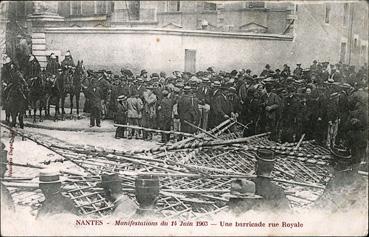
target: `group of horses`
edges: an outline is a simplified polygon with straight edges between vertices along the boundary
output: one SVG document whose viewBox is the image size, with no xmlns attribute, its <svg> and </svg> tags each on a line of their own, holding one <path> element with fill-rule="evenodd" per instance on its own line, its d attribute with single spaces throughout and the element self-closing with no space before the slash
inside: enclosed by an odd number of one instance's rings
<svg viewBox="0 0 369 237">
<path fill-rule="evenodd" d="M 59 114 L 63 120 L 64 119 L 65 111 L 65 99 L 69 94 L 70 100 L 70 114 L 73 114 L 73 102 L 75 97 L 76 105 L 76 112 L 79 116 L 79 103 L 82 84 L 86 77 L 83 65 L 83 61 L 78 61 L 76 67 L 68 67 L 64 69 L 56 75 L 51 75 L 44 70 L 38 76 L 28 79 L 25 87 L 19 84 L 21 80 L 12 80 L 12 85 L 7 93 L 7 97 L 5 109 L 6 115 L 6 120 L 13 128 L 16 124 L 16 118 L 18 117 L 20 127 L 23 128 L 23 118 L 28 110 L 30 117 L 32 108 L 33 110 L 33 122 L 36 122 L 37 109 L 39 109 L 39 122 L 43 121 L 42 113 L 43 109 L 46 118 L 52 118 L 50 111 L 51 105 L 55 106 L 54 122 L 59 118 Z"/>
</svg>

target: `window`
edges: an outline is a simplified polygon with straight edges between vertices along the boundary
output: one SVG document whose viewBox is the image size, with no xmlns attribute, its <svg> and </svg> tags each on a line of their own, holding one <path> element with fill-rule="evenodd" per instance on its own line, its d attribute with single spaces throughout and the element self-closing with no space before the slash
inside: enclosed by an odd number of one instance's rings
<svg viewBox="0 0 369 237">
<path fill-rule="evenodd" d="M 345 63 L 346 53 L 346 43 L 344 42 L 341 43 L 340 56 L 340 61 L 343 63 Z"/>
<path fill-rule="evenodd" d="M 180 11 L 180 1 L 167 1 L 167 11 L 170 12 L 176 12 Z"/>
<path fill-rule="evenodd" d="M 329 4 L 325 4 L 325 23 L 326 23 L 328 24 L 330 20 L 330 14 L 331 8 Z"/>
<path fill-rule="evenodd" d="M 97 1 L 96 4 L 96 10 L 97 14 L 105 14 L 106 12 L 106 2 L 104 1 Z"/>
<path fill-rule="evenodd" d="M 138 21 L 140 18 L 140 1 L 128 1 L 128 10 L 129 20 L 132 21 Z"/>
<path fill-rule="evenodd" d="M 207 11 L 216 11 L 217 7 L 216 8 L 216 3 L 214 3 L 204 2 L 204 10 Z"/>
<path fill-rule="evenodd" d="M 253 2 L 249 2 L 248 7 L 251 8 L 265 8 L 265 2 L 259 1 L 255 1 Z"/>
<path fill-rule="evenodd" d="M 358 48 L 359 46 L 358 42 L 359 40 L 359 35 L 358 34 L 354 34 L 354 42 L 353 40 L 354 44 L 354 48 Z"/>
<path fill-rule="evenodd" d="M 344 5 L 343 21 L 343 26 L 347 26 L 349 17 L 349 5 L 350 4 L 346 3 Z"/>
<path fill-rule="evenodd" d="M 71 1 L 71 15 L 81 15 L 82 13 L 81 1 Z"/>
</svg>

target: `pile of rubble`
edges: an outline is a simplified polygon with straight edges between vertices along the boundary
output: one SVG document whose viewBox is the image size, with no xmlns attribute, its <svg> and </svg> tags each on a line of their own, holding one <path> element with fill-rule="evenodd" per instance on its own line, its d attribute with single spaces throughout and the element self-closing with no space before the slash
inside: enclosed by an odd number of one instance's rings
<svg viewBox="0 0 369 237">
<path fill-rule="evenodd" d="M 230 119 L 225 121 L 212 130 L 189 136 L 183 140 L 173 143 L 163 145 L 153 149 L 145 149 L 126 152 L 105 149 L 98 147 L 69 144 L 58 139 L 33 132 L 17 130 L 18 135 L 29 139 L 61 156 L 62 158 L 44 160 L 37 164 L 31 164 L 11 163 L 15 166 L 22 166 L 31 169 L 42 169 L 57 163 L 64 163 L 61 172 L 67 179 L 63 186 L 64 194 L 70 197 L 82 215 L 87 216 L 101 217 L 110 215 L 115 205 L 105 198 L 103 190 L 99 185 L 102 174 L 107 172 L 118 173 L 123 181 L 123 191 L 127 193 L 129 197 L 135 200 L 135 178 L 139 175 L 149 175 L 160 179 L 160 194 L 156 206 L 156 213 L 166 219 L 193 220 L 212 216 L 219 212 L 227 209 L 227 200 L 225 196 L 230 190 L 230 184 L 234 178 L 250 178 L 254 176 L 257 149 L 268 149 L 274 151 L 277 159 L 272 173 L 274 182 L 283 188 L 293 209 L 307 208 L 322 194 L 332 174 L 329 164 L 330 156 L 329 150 L 319 146 L 312 141 L 302 141 L 295 143 L 280 144 L 268 139 L 268 133 L 243 138 L 235 127 L 237 122 Z M 26 178 L 15 178 L 7 177 L 4 183 L 9 188 L 16 203 L 37 209 L 43 197 L 38 190 L 37 184 L 33 182 L 34 177 Z M 6 125 L 0 124 L 4 127 L 10 129 Z"/>
</svg>

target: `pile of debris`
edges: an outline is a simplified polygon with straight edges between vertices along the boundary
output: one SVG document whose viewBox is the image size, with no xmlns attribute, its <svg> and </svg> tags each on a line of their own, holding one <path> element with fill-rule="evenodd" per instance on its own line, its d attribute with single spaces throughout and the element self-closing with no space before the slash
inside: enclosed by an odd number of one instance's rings
<svg viewBox="0 0 369 237">
<path fill-rule="evenodd" d="M 81 214 L 85 216 L 100 217 L 110 215 L 115 205 L 105 198 L 103 190 L 99 185 L 103 173 L 118 173 L 123 181 L 123 191 L 127 193 L 129 197 L 135 200 L 135 178 L 140 175 L 149 175 L 160 179 L 160 192 L 159 199 L 156 204 L 156 213 L 166 219 L 192 220 L 211 217 L 217 213 L 227 209 L 227 200 L 224 196 L 229 193 L 232 180 L 236 178 L 250 178 L 254 177 L 256 153 L 259 149 L 273 150 L 277 159 L 272 173 L 274 182 L 283 188 L 294 209 L 307 208 L 322 194 L 332 174 L 329 162 L 331 158 L 329 150 L 317 145 L 314 141 L 300 141 L 296 143 L 290 143 L 280 144 L 268 139 L 269 134 L 266 133 L 244 138 L 234 128 L 238 123 L 232 119 L 228 119 L 212 130 L 189 136 L 183 140 L 148 150 L 137 150 L 126 152 L 105 149 L 98 147 L 69 144 L 58 139 L 34 132 L 15 130 L 19 135 L 35 142 L 51 150 L 64 158 L 44 160 L 38 164 L 29 164 L 11 163 L 15 166 L 22 166 L 34 169 L 42 169 L 56 163 L 64 163 L 61 172 L 67 179 L 63 187 L 65 194 L 71 197 Z M 9 177 L 4 184 L 10 188 L 14 199 L 18 204 L 32 206 L 35 210 L 43 198 L 41 193 L 37 191 L 38 186 L 29 179 L 13 179 Z M 24 194 L 28 194 L 33 197 L 24 201 Z M 0 124 L 4 127 L 10 129 L 6 125 Z M 78 167 L 78 171 L 72 167 Z"/>
</svg>

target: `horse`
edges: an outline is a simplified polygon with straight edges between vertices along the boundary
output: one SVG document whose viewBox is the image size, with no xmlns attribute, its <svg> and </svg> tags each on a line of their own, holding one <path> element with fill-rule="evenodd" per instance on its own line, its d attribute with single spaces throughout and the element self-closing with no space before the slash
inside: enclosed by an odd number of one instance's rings
<svg viewBox="0 0 369 237">
<path fill-rule="evenodd" d="M 62 75 L 62 81 L 59 81 L 59 90 L 61 97 L 61 102 L 62 114 L 65 114 L 65 110 L 64 107 L 65 103 L 65 99 L 69 93 L 70 99 L 70 114 L 74 113 L 73 112 L 73 98 L 76 97 L 76 104 L 77 114 L 79 114 L 79 103 L 81 88 L 82 88 L 81 83 L 84 78 L 83 59 L 82 61 L 78 61 L 76 68 L 70 68 L 66 69 Z"/>
<path fill-rule="evenodd" d="M 42 109 L 45 108 L 46 101 L 45 100 L 45 81 L 43 76 L 39 75 L 39 76 L 31 78 L 30 77 L 29 84 L 29 88 L 30 90 L 29 95 L 29 99 L 31 106 L 32 109 L 33 107 L 33 123 L 37 122 L 36 121 L 37 104 L 39 104 L 39 110 L 40 120 L 38 121 L 42 122 L 43 121 L 42 116 Z M 45 111 L 45 115 L 46 117 L 46 113 Z"/>
<path fill-rule="evenodd" d="M 7 93 L 6 91 L 7 97 L 7 104 L 6 113 L 11 115 L 11 124 L 10 122 L 11 127 L 15 127 L 17 118 L 18 117 L 20 128 L 24 128 L 23 118 L 27 107 L 27 91 L 26 87 L 27 85 L 22 75 L 19 71 L 14 71 L 16 72 L 11 72 L 12 82 L 7 88 Z"/>
<path fill-rule="evenodd" d="M 72 114 L 73 108 L 73 98 L 75 95 L 76 101 L 76 111 L 78 116 L 79 114 L 79 103 L 81 90 L 82 86 L 81 87 L 82 82 L 85 78 L 84 70 L 83 65 L 83 60 L 81 61 L 78 60 L 77 65 L 74 71 L 73 76 L 73 84 L 72 91 L 70 94 L 70 114 Z"/>
</svg>

